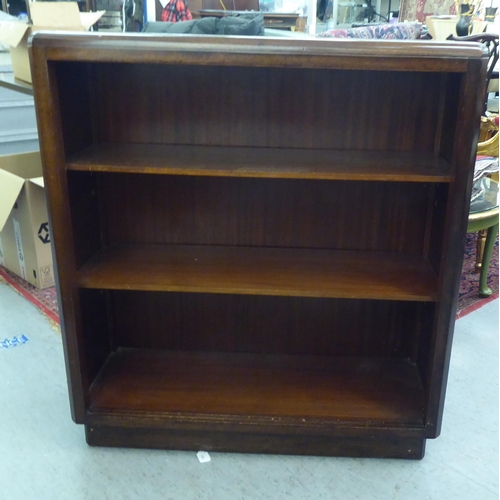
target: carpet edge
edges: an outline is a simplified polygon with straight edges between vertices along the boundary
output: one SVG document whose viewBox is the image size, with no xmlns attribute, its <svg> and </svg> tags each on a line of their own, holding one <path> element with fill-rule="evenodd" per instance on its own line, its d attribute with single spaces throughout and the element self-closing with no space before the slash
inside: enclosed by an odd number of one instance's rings
<svg viewBox="0 0 500 500">
<path fill-rule="evenodd" d="M 48 309 L 45 305 L 15 283 L 15 282 L 0 266 L 0 276 L 6 284 L 12 288 L 19 294 L 29 301 L 32 304 L 40 311 L 44 314 L 53 322 L 60 326 L 60 321 L 58 316 Z"/>
</svg>

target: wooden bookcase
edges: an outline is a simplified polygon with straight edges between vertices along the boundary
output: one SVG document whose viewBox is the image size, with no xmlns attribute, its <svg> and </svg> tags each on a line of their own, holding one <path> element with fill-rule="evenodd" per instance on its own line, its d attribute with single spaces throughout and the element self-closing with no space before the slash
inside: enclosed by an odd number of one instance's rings
<svg viewBox="0 0 500 500">
<path fill-rule="evenodd" d="M 212 37 L 165 37 L 38 33 L 31 40 L 32 71 L 57 268 L 64 341 L 73 419 L 85 425 L 88 444 L 94 445 L 334 455 L 422 458 L 426 441 L 440 432 L 467 217 L 474 148 L 479 122 L 486 59 L 479 44 L 306 40 Z"/>
</svg>

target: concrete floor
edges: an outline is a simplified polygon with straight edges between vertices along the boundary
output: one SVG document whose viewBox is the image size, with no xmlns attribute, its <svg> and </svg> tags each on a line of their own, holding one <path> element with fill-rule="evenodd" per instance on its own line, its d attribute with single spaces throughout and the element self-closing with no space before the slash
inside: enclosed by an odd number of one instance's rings
<svg viewBox="0 0 500 500">
<path fill-rule="evenodd" d="M 163 500 L 320 499 L 489 500 L 498 499 L 498 299 L 457 322 L 442 433 L 440 438 L 427 443 L 426 457 L 421 461 L 332 458 L 211 453 L 211 462 L 200 464 L 194 452 L 91 448 L 85 444 L 83 428 L 72 423 L 70 416 L 60 335 L 34 307 L 5 284 L 0 283 L 0 340 L 25 337 L 29 340 L 15 347 L 0 348 L 0 500 L 80 500 L 120 499 Z"/>
</svg>

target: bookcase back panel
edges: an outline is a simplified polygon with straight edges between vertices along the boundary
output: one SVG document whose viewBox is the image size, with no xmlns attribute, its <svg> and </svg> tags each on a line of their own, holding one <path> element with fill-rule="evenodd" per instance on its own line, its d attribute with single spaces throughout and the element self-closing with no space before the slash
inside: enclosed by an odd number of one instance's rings
<svg viewBox="0 0 500 500">
<path fill-rule="evenodd" d="M 394 72 L 354 72 L 347 71 L 253 68 L 135 65 L 97 65 L 96 70 L 99 92 L 97 109 L 101 142 L 131 142 L 276 147 L 432 151 L 434 146 L 440 90 L 440 75 L 429 73 L 406 74 Z"/>
<path fill-rule="evenodd" d="M 429 251 L 428 253 L 429 261 L 438 274 L 441 267 L 441 261 L 443 257 L 444 235 L 444 225 L 445 225 L 449 186 L 441 184 L 436 187 L 436 192 L 430 229 Z"/>
<path fill-rule="evenodd" d="M 296 298 L 214 294 L 159 293 L 124 291 L 113 291 L 111 308 L 114 312 L 114 346 L 176 350 L 235 352 L 259 352 L 271 354 L 331 355 L 340 356 L 410 357 L 417 336 L 419 305 L 411 302 Z"/>
<path fill-rule="evenodd" d="M 58 80 L 75 84 L 60 86 L 61 115 L 67 155 L 91 141 L 101 142 L 219 145 L 236 146 L 386 150 L 434 152 L 440 122 L 438 118 L 443 88 L 442 75 L 435 73 L 405 73 L 399 72 L 295 69 L 291 68 L 199 67 L 184 65 L 112 64 L 60 62 L 56 64 Z"/>
<path fill-rule="evenodd" d="M 379 250 L 422 254 L 429 201 L 432 194 L 431 186 L 423 183 L 400 183 L 335 181 L 327 182 L 274 179 L 244 179 L 230 178 L 101 174 L 100 190 L 103 194 L 105 225 L 109 243 L 162 243 L 340 249 Z"/>
</svg>

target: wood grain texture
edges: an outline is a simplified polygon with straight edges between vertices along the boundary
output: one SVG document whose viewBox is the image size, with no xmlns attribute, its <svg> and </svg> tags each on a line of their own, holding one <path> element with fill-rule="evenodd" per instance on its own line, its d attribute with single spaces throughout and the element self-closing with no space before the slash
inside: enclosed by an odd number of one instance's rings
<svg viewBox="0 0 500 500">
<path fill-rule="evenodd" d="M 91 97 L 91 87 L 89 84 L 89 64 L 68 63 L 62 64 L 52 65 L 53 70 L 56 74 L 57 81 L 64 82 L 64 84 L 59 86 L 59 93 L 58 97 L 61 116 L 61 124 L 65 149 L 66 154 L 73 153 L 91 145 L 93 141 L 94 130 L 93 132 L 91 111 L 93 104 Z"/>
<path fill-rule="evenodd" d="M 219 65 L 278 67 L 328 68 L 409 71 L 450 72 L 465 72 L 468 59 L 486 57 L 486 53 L 480 44 L 443 42 L 376 40 L 367 42 L 363 40 L 296 40 L 267 37 L 244 37 L 214 36 L 208 38 L 200 36 L 169 36 L 122 34 L 116 35 L 110 34 L 106 35 L 91 33 L 67 34 L 38 32 L 30 41 L 33 47 L 39 45 L 44 47 L 48 59 L 55 61 L 67 61 L 70 56 L 73 61 L 92 62 L 111 62 L 122 61 L 130 63 L 195 64 L 200 66 Z"/>
<path fill-rule="evenodd" d="M 45 50 L 41 47 L 31 49 L 32 66 L 31 70 L 34 84 L 34 94 L 45 187 L 48 202 L 49 222 L 52 234 L 51 240 L 54 256 L 54 266 L 58 297 L 58 303 L 61 314 L 62 338 L 70 396 L 71 415 L 75 422 L 82 424 L 88 402 L 89 381 L 79 302 L 78 291 L 75 285 L 76 259 L 73 244 L 73 230 L 71 218 L 68 181 L 63 173 L 65 169 L 65 145 L 59 97 L 59 83 L 55 67 L 47 61 Z"/>
<path fill-rule="evenodd" d="M 57 265 L 63 324 L 63 337 L 74 421 L 85 424 L 89 444 L 141 446 L 225 450 L 422 458 L 426 438 L 437 437 L 441 426 L 474 155 L 485 80 L 486 56 L 480 45 L 427 42 L 300 40 L 253 38 L 40 33 L 31 38 L 34 90 Z"/>
<path fill-rule="evenodd" d="M 420 325 L 423 321 L 420 303 L 379 300 L 325 299 L 247 295 L 143 292 L 130 291 L 111 291 L 109 304 L 114 320 L 113 337 L 115 346 L 168 350 L 258 353 L 274 354 L 382 357 L 410 358 L 414 346 L 420 340 Z M 93 309 L 85 309 L 84 314 L 90 315 L 95 314 Z M 85 293 L 100 293 L 93 290 Z"/>
<path fill-rule="evenodd" d="M 446 91 L 443 96 L 442 127 L 442 131 L 440 135 L 440 151 L 441 156 L 451 163 L 453 156 L 453 151 L 455 144 L 456 127 L 458 126 L 457 118 L 459 111 L 459 103 L 464 76 L 463 74 L 448 74 L 446 77 Z"/>
<path fill-rule="evenodd" d="M 73 235 L 75 259 L 76 259 L 76 267 L 79 267 L 89 260 L 102 246 L 102 234 L 101 213 L 99 205 L 98 187 L 96 175 L 91 174 L 84 176 L 79 176 L 78 181 L 74 182 L 68 178 L 68 190 L 71 220 L 72 226 L 76 228 Z"/>
<path fill-rule="evenodd" d="M 467 75 L 460 81 L 460 95 L 456 122 L 462 125 L 457 129 L 451 152 L 451 163 L 456 175 L 454 183 L 450 187 L 443 226 L 444 232 L 441 259 L 440 287 L 442 291 L 441 298 L 436 313 L 430 345 L 430 353 L 426 378 L 429 382 L 428 398 L 426 402 L 427 414 L 426 426 L 427 436 L 433 438 L 439 435 L 441 427 L 457 305 L 466 232 L 469 212 L 475 157 L 479 133 L 480 118 L 483 108 L 482 96 L 484 96 L 486 81 L 485 75 L 487 60 L 470 60 Z"/>
<path fill-rule="evenodd" d="M 403 254 L 375 252 L 348 252 L 319 250 L 173 245 L 124 245 L 111 246 L 94 257 L 78 271 L 78 285 L 85 288 L 129 290 L 245 294 L 314 297 L 427 301 L 437 300 L 437 278 L 430 264 L 422 257 Z"/>
<path fill-rule="evenodd" d="M 103 245 L 117 243 L 142 243 L 280 247 L 399 252 L 422 255 L 428 205 L 433 186 L 425 183 L 408 183 L 378 182 L 374 190 L 374 183 L 349 181 L 331 182 L 309 180 L 138 175 L 97 173 L 101 195 L 102 226 L 107 238 Z M 72 183 L 83 185 L 82 177 L 90 174 L 86 172 L 68 172 L 68 177 Z M 81 210 L 78 205 L 71 210 Z"/>
<path fill-rule="evenodd" d="M 100 290 L 80 290 L 79 297 L 82 313 L 83 342 L 85 351 L 86 369 L 90 383 L 95 379 L 111 351 L 112 339 L 110 335 L 109 322 L 111 308 L 107 292 Z"/>
<path fill-rule="evenodd" d="M 437 192 L 433 201 L 433 209 L 431 217 L 429 220 L 430 224 L 430 230 L 429 234 L 430 238 L 429 245 L 429 250 L 428 254 L 429 260 L 439 275 L 442 263 L 442 255 L 443 247 L 445 243 L 444 238 L 443 229 L 446 219 L 446 213 L 448 202 L 449 191 L 448 186 L 442 184 L 437 187 Z"/>
<path fill-rule="evenodd" d="M 95 144 L 90 147 L 69 157 L 67 161 L 68 170 L 98 172 L 202 176 L 343 180 L 399 181 L 424 182 L 450 182 L 452 178 L 449 164 L 440 158 L 430 153 L 384 152 L 376 151 L 320 150 L 237 147 L 215 147 L 148 144 Z"/>
<path fill-rule="evenodd" d="M 90 411 L 174 414 L 181 420 L 184 414 L 190 418 L 226 418 L 249 423 L 271 422 L 277 416 L 281 424 L 318 419 L 334 427 L 337 420 L 356 421 L 365 425 L 395 424 L 399 426 L 423 425 L 422 400 L 423 393 L 416 367 L 403 359 L 377 359 L 292 356 L 275 356 L 260 354 L 188 353 L 138 349 L 119 349 L 109 357 L 99 376 L 92 385 Z"/>
<path fill-rule="evenodd" d="M 255 425 L 249 426 L 239 425 L 230 431 L 226 422 L 223 430 L 214 430 L 215 425 L 211 424 L 207 429 L 199 430 L 193 427 L 179 430 L 177 425 L 173 429 L 163 420 L 161 426 L 151 427 L 151 420 L 146 424 L 142 419 L 142 426 L 138 425 L 139 418 L 113 418 L 107 415 L 89 413 L 87 418 L 91 423 L 86 425 L 86 435 L 87 443 L 92 446 L 100 446 L 140 448 L 192 450 L 197 452 L 201 449 L 209 451 L 306 455 L 414 459 L 423 459 L 425 448 L 425 441 L 422 437 L 422 430 L 417 428 L 410 431 L 390 428 L 377 429 L 361 427 L 326 431 L 322 428 L 314 434 L 310 432 L 311 428 L 302 429 L 300 433 L 289 434 L 279 433 L 273 428 L 273 434 L 256 432 Z M 114 421 L 115 425 L 109 424 L 110 420 Z"/>
<path fill-rule="evenodd" d="M 100 139 L 104 143 L 141 143 L 280 148 L 294 148 L 385 151 L 409 151 L 433 154 L 440 121 L 438 115 L 443 90 L 440 73 L 413 72 L 410 79 L 406 73 L 377 71 L 347 71 L 343 70 L 212 66 L 203 68 L 193 65 L 116 64 L 93 64 L 94 85 L 99 89 L 98 103 L 95 107 Z M 133 95 L 133 105 L 125 105 Z"/>
</svg>

